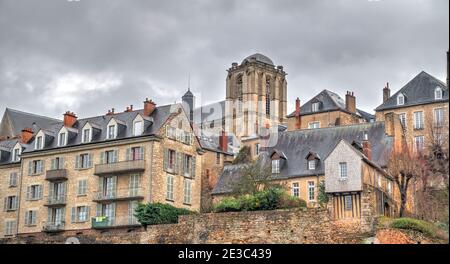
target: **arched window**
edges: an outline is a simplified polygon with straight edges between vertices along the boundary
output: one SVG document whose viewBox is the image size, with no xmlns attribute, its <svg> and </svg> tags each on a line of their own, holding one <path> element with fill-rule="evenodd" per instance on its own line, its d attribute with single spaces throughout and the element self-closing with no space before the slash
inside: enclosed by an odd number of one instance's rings
<svg viewBox="0 0 450 264">
<path fill-rule="evenodd" d="M 238 113 L 242 113 L 243 96 L 242 79 L 242 75 L 239 75 L 236 82 L 236 95 L 238 107 Z"/>
<path fill-rule="evenodd" d="M 405 99 L 404 95 L 400 93 L 397 97 L 397 105 L 404 105 L 405 101 Z"/>
<path fill-rule="evenodd" d="M 270 108 L 271 94 L 270 77 L 267 77 L 266 80 L 266 115 L 269 116 L 270 114 Z"/>
<path fill-rule="evenodd" d="M 440 87 L 436 87 L 435 92 L 435 99 L 437 100 L 442 99 L 443 95 L 442 97 L 443 92 L 442 94 L 442 89 Z"/>
</svg>

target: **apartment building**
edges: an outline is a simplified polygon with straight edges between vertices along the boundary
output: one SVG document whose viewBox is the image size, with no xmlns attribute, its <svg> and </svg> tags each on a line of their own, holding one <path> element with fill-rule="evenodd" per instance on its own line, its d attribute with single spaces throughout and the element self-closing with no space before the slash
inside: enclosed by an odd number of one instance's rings
<svg viewBox="0 0 450 264">
<path fill-rule="evenodd" d="M 24 129 L 20 140 L 8 140 L 0 141 L 2 157 L 0 165 L 1 193 L 5 201 L 5 209 L 2 213 L 2 236 L 40 232 L 58 232 L 66 230 L 75 230 L 126 227 L 139 225 L 133 211 L 139 202 L 161 202 L 195 211 L 200 211 L 202 160 L 202 151 L 200 143 L 194 134 L 187 114 L 180 104 L 158 106 L 150 100 L 145 100 L 143 109 L 135 110 L 130 106 L 123 112 L 117 113 L 113 110 L 104 115 L 80 119 L 73 112 L 65 112 L 63 121 L 52 122 L 45 127 L 37 127 Z"/>
<path fill-rule="evenodd" d="M 401 122 L 405 135 L 407 145 L 415 151 L 421 151 L 433 141 L 437 141 L 448 142 L 448 126 L 449 118 L 448 114 L 449 104 L 449 93 L 447 85 L 431 75 L 422 71 L 404 86 L 391 96 L 391 91 L 388 83 L 383 90 L 383 103 L 375 109 L 377 121 L 386 121 L 392 115 Z"/>
<path fill-rule="evenodd" d="M 300 106 L 300 99 L 296 98 L 295 111 L 287 116 L 287 130 L 289 131 L 301 129 L 313 129 L 317 128 L 335 126 L 355 124 L 370 122 L 374 120 L 374 116 L 357 108 L 356 105 L 356 98 L 353 92 L 347 92 L 344 100 L 337 94 L 328 90 L 323 90 L 307 102 Z"/>
</svg>

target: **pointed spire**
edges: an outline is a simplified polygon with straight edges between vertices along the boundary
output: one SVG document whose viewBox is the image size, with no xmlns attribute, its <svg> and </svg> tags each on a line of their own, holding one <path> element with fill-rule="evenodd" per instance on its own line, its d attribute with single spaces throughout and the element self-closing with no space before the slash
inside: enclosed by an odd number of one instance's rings
<svg viewBox="0 0 450 264">
<path fill-rule="evenodd" d="M 188 91 L 190 91 L 190 72 L 188 75 Z"/>
</svg>

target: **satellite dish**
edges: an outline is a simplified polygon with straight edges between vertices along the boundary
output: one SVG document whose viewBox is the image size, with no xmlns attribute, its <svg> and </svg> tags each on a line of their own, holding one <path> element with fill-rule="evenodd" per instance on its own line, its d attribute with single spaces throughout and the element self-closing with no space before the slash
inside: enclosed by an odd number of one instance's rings
<svg viewBox="0 0 450 264">
<path fill-rule="evenodd" d="M 68 239 L 67 237 L 65 244 L 80 244 L 80 242 L 78 238 L 74 237 L 69 237 Z"/>
</svg>

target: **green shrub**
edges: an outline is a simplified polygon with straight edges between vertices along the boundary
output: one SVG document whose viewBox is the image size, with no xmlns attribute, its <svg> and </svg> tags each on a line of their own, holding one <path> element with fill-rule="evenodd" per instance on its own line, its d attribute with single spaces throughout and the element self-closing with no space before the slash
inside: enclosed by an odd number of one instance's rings
<svg viewBox="0 0 450 264">
<path fill-rule="evenodd" d="M 237 199 L 233 197 L 228 197 L 223 199 L 216 205 L 215 206 L 214 211 L 219 212 L 230 212 L 241 211 L 241 202 Z"/>
<path fill-rule="evenodd" d="M 390 226 L 393 228 L 412 230 L 420 232 L 428 235 L 435 236 L 437 229 L 433 224 L 425 221 L 411 218 L 398 218 L 393 220 Z"/>
<path fill-rule="evenodd" d="M 233 197 L 225 198 L 218 203 L 215 207 L 214 211 L 217 212 L 245 211 L 270 210 L 285 208 L 306 207 L 306 203 L 305 201 L 289 195 L 280 187 L 272 187 L 266 190 L 260 191 L 253 195 L 248 194 L 239 196 L 236 198 Z"/>
<path fill-rule="evenodd" d="M 135 210 L 135 215 L 140 223 L 144 226 L 151 225 L 163 224 L 178 223 L 178 215 L 183 215 L 192 214 L 193 212 L 182 208 L 178 208 L 168 204 L 156 203 L 149 203 L 147 204 L 139 204 Z"/>
</svg>

